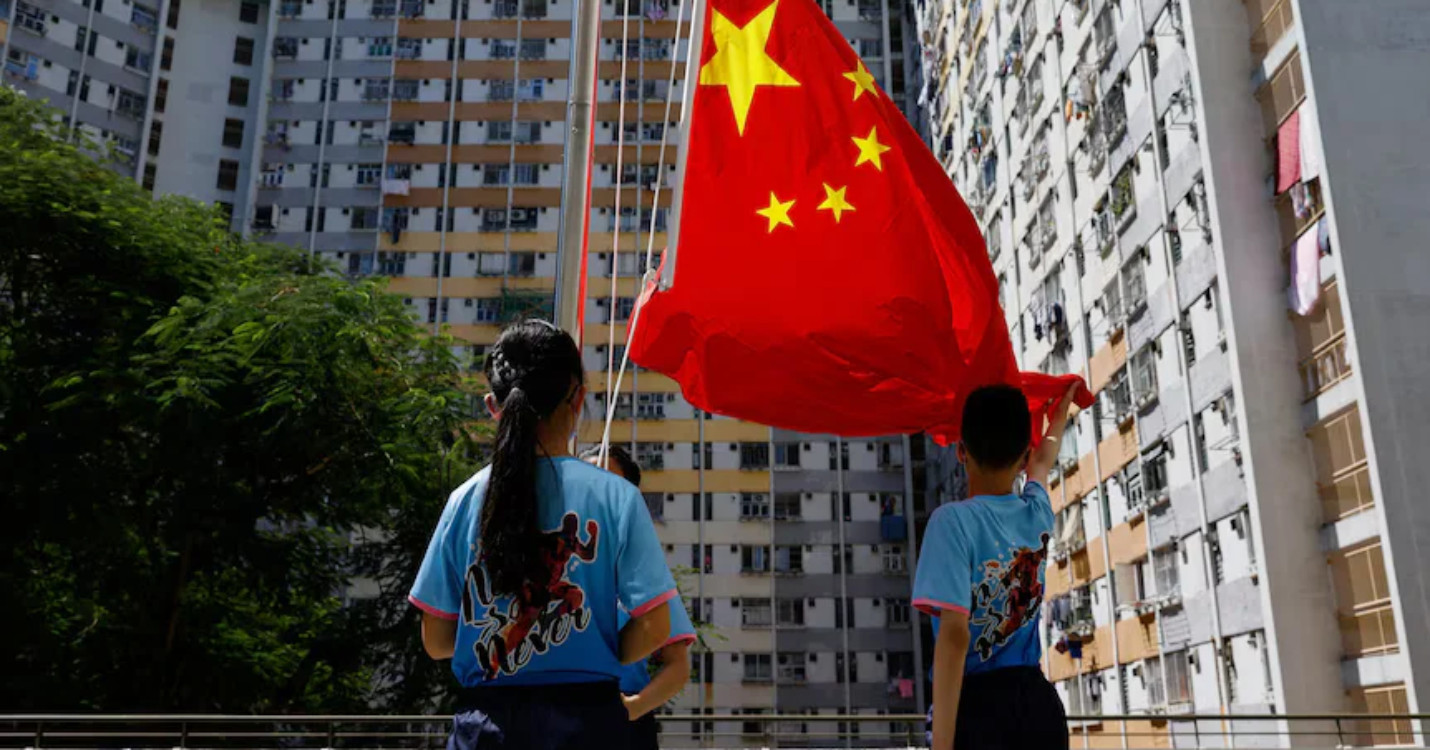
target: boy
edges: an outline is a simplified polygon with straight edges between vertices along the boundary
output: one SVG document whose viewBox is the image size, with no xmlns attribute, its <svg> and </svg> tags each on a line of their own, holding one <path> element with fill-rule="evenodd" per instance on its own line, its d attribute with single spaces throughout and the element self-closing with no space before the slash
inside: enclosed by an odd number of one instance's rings
<svg viewBox="0 0 1430 750">
<path fill-rule="evenodd" d="M 658 727 L 653 711 L 676 696 L 686 686 L 690 676 L 689 646 L 697 638 L 683 603 L 678 599 L 670 603 L 670 635 L 664 646 L 653 654 L 651 659 L 660 665 L 654 677 L 650 676 L 646 659 L 624 667 L 620 681 L 620 687 L 632 724 L 630 750 L 659 750 Z M 608 450 L 607 463 L 602 468 L 622 476 L 638 488 L 641 480 L 640 467 L 622 447 L 612 444 Z M 599 465 L 599 446 L 582 451 L 579 457 L 594 465 Z"/>
<path fill-rule="evenodd" d="M 929 521 L 915 577 L 913 606 L 934 617 L 935 647 L 930 718 L 933 750 L 1030 749 L 1066 750 L 1069 740 L 1064 711 L 1053 686 L 1042 676 L 1038 620 L 1042 597 L 1046 548 L 1055 520 L 1044 484 L 1056 459 L 1077 385 L 1073 385 L 1051 412 L 1046 432 L 1036 449 L 1031 449 L 1031 418 L 1024 393 L 1012 386 L 989 386 L 971 392 L 963 410 L 958 456 L 967 470 L 970 499 L 938 508 Z M 1013 494 L 1014 481 L 1026 466 L 1027 479 L 1020 494 Z"/>
</svg>

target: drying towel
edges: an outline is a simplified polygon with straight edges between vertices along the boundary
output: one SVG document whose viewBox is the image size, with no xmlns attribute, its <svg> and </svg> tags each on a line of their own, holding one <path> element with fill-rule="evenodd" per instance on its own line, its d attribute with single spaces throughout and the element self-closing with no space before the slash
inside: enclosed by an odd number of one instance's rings
<svg viewBox="0 0 1430 750">
<path fill-rule="evenodd" d="M 1304 182 L 1310 182 L 1319 176 L 1321 168 L 1318 119 L 1315 112 L 1304 104 L 1297 110 L 1306 109 L 1306 117 L 1299 122 L 1300 179 Z"/>
<path fill-rule="evenodd" d="M 1313 227 L 1299 237 L 1292 249 L 1290 264 L 1290 286 L 1288 290 L 1290 307 L 1299 315 L 1306 316 L 1315 309 L 1321 289 L 1320 264 L 1319 229 Z"/>
<path fill-rule="evenodd" d="M 1281 125 L 1278 131 L 1277 140 L 1278 165 L 1277 170 L 1276 193 L 1281 194 L 1301 180 L 1300 110 L 1290 115 Z"/>
</svg>

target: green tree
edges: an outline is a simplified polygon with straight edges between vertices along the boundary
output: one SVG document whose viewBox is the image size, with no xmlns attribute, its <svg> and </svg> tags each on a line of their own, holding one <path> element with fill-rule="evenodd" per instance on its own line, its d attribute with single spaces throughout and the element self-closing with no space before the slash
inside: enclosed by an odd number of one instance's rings
<svg viewBox="0 0 1430 750">
<path fill-rule="evenodd" d="M 0 383 L 0 487 L 8 517 L 0 529 L 0 603 L 9 631 L 0 668 L 0 702 L 13 710 L 292 711 L 414 710 L 431 706 L 452 681 L 445 668 L 421 656 L 415 615 L 403 599 L 446 494 L 471 472 L 471 392 L 450 340 L 427 335 L 377 280 L 346 281 L 293 250 L 251 243 L 229 235 L 213 210 L 181 199 L 156 200 L 58 136 L 53 113 L 0 85 Z M 377 594 L 353 596 L 359 582 Z"/>
</svg>

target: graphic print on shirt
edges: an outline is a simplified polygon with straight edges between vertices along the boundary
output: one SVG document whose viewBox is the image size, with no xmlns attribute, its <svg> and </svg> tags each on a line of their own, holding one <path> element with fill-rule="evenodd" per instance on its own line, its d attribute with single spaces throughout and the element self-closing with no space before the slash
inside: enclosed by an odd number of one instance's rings
<svg viewBox="0 0 1430 750">
<path fill-rule="evenodd" d="M 488 681 L 502 675 L 515 675 L 536 655 L 564 642 L 573 630 L 584 631 L 591 619 L 591 610 L 585 607 L 585 590 L 568 578 L 574 565 L 596 561 L 600 525 L 593 519 L 585 523 L 586 541 L 580 539 L 578 517 L 574 511 L 564 514 L 559 529 L 541 533 L 540 550 L 548 576 L 545 580 L 526 583 L 515 596 L 494 594 L 484 568 L 475 562 L 468 568 L 463 592 L 462 615 L 467 625 L 482 629 L 472 650 Z M 487 610 L 484 619 L 478 620 L 473 599 Z"/>
<path fill-rule="evenodd" d="M 971 629 L 978 633 L 975 643 L 975 648 L 984 662 L 992 657 L 995 648 L 1006 642 L 1031 619 L 1040 605 L 1044 588 L 1038 577 L 1045 558 L 1050 534 L 1043 533 L 1039 548 L 1020 547 L 1012 548 L 1012 559 L 1006 564 L 998 558 L 984 562 L 984 579 L 975 586 L 973 600 L 975 617 L 970 620 Z"/>
</svg>

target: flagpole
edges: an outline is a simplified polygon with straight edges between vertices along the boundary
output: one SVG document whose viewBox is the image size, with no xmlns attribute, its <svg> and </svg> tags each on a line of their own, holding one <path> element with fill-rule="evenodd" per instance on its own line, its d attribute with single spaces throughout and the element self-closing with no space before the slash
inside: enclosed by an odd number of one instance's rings
<svg viewBox="0 0 1430 750">
<path fill-rule="evenodd" d="M 667 218 L 667 245 L 661 265 L 659 289 L 667 289 L 672 285 L 679 239 L 680 217 L 683 201 L 683 189 L 691 141 L 689 136 L 693 115 L 694 95 L 697 84 L 703 48 L 705 17 L 705 3 L 700 0 L 685 0 L 692 4 L 691 31 L 687 50 L 685 77 L 682 94 L 682 103 L 676 161 L 676 174 L 673 184 L 671 209 Z M 677 46 L 680 32 L 677 27 L 676 34 Z"/>
<path fill-rule="evenodd" d="M 561 199 L 561 230 L 558 238 L 555 313 L 556 323 L 580 343 L 582 338 L 582 306 L 583 275 L 589 242 L 591 175 L 593 166 L 595 105 L 601 16 L 601 0 L 577 0 L 572 22 L 573 48 L 570 71 L 571 89 L 567 112 L 568 136 L 564 157 L 563 184 Z"/>
</svg>

